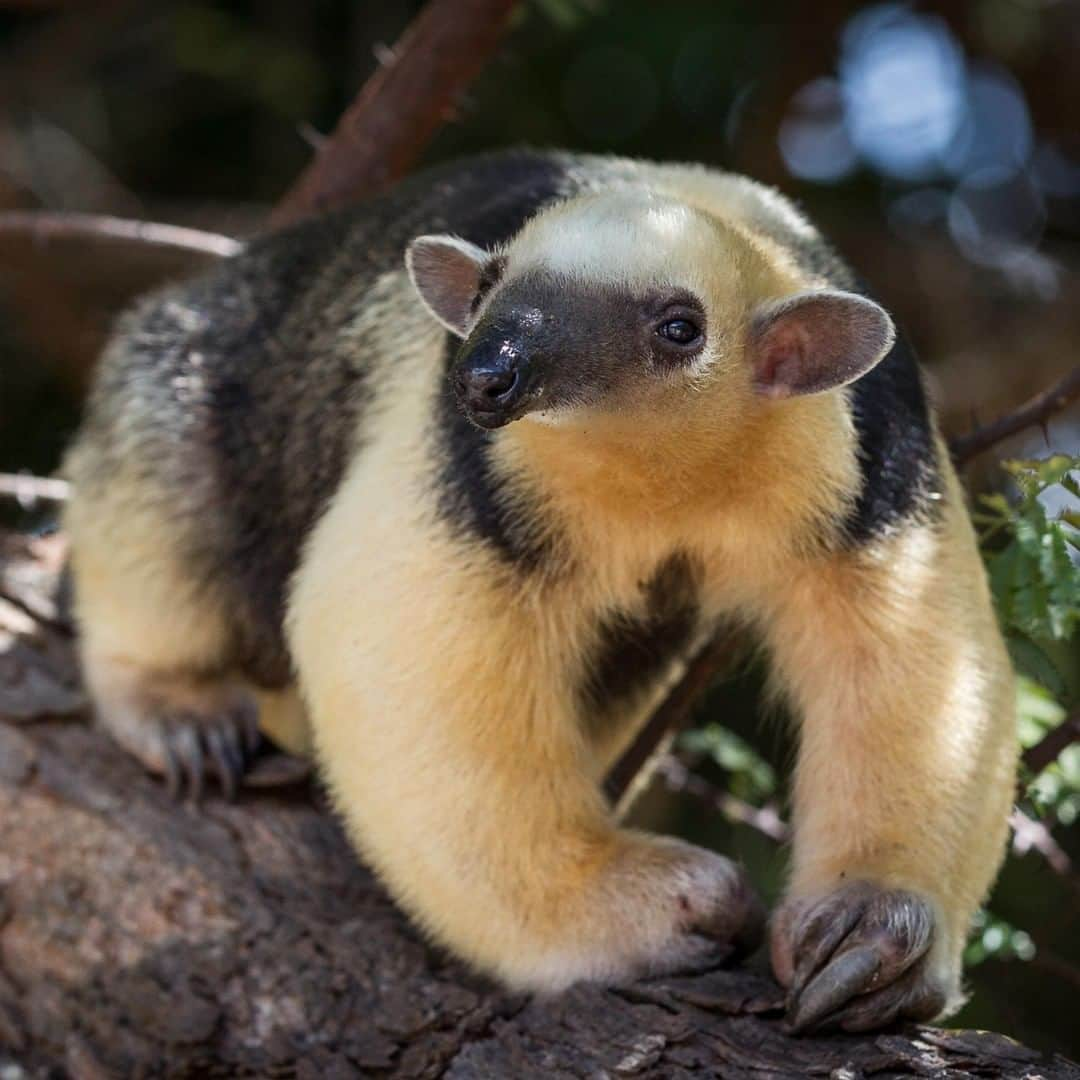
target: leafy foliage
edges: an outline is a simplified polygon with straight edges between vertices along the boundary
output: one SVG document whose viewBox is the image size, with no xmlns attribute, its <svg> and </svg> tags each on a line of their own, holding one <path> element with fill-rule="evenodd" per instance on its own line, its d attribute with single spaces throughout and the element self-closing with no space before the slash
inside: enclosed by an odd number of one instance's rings
<svg viewBox="0 0 1080 1080">
<path fill-rule="evenodd" d="M 1028 932 L 1016 928 L 984 909 L 977 913 L 974 920 L 971 939 L 965 954 L 965 962 L 968 967 L 974 966 L 988 958 L 1030 960 L 1035 956 L 1035 946 Z"/>
<path fill-rule="evenodd" d="M 1059 454 L 1040 460 L 1007 461 L 1002 464 L 1017 490 L 1013 501 L 1002 494 L 983 495 L 975 519 L 983 528 L 982 541 L 990 550 L 986 560 L 995 603 L 1018 674 L 1018 735 L 1024 748 L 1033 747 L 1064 721 L 1069 709 L 1075 707 L 1080 691 L 1077 685 L 1077 628 L 1080 623 L 1080 481 L 1080 457 Z M 1037 813 L 1070 825 L 1080 814 L 1080 746 L 1072 745 L 1037 776 L 1027 776 L 1027 796 Z"/>
<path fill-rule="evenodd" d="M 1069 549 L 1080 552 L 1080 504 L 1062 506 L 1056 514 L 1047 509 L 1062 498 L 1080 501 L 1080 484 L 1077 480 L 1080 458 L 1061 454 L 1042 460 L 1004 461 L 1003 466 L 1014 482 L 1019 498 L 1012 503 L 1001 493 L 980 496 L 983 512 L 976 515 L 976 521 L 984 526 L 984 544 L 1003 532 L 1008 538 L 1006 545 L 989 556 L 988 569 L 999 617 L 1007 634 L 1037 647 L 1070 640 L 1080 618 L 1080 576 Z M 1042 682 L 1049 673 L 1056 694 L 1067 691 L 1048 656 L 1047 663 L 1030 673 Z M 1014 658 L 1021 670 L 1036 660 L 1033 652 L 1021 650 Z"/>
<path fill-rule="evenodd" d="M 709 758 L 729 774 L 728 790 L 738 797 L 759 806 L 777 791 L 777 778 L 772 766 L 745 740 L 719 723 L 712 722 L 684 734 L 681 744 L 687 751 Z"/>
</svg>

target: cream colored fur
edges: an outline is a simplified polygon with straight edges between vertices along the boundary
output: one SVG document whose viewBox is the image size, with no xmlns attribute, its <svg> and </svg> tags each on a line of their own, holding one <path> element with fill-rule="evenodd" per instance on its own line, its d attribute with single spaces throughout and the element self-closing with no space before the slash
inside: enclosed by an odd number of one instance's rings
<svg viewBox="0 0 1080 1080">
<path fill-rule="evenodd" d="M 863 549 L 836 554 L 834 528 L 854 499 L 860 477 L 845 390 L 773 403 L 755 396 L 745 354 L 745 330 L 755 306 L 823 283 L 803 276 L 761 222 L 812 236 L 814 231 L 780 197 L 746 181 L 684 167 L 655 166 L 653 195 L 587 196 L 540 214 L 506 250 L 509 278 L 540 264 L 566 277 L 683 285 L 708 298 L 711 342 L 693 367 L 627 397 L 611 410 L 569 409 L 509 425 L 496 439 L 496 463 L 506 482 L 544 505 L 567 556 L 560 573 L 525 579 L 479 544 L 454 533 L 436 511 L 428 485 L 433 379 L 444 333 L 416 302 L 407 306 L 405 270 L 380 284 L 403 307 L 392 333 L 417 342 L 377 386 L 376 427 L 306 546 L 291 596 L 287 630 L 321 768 L 353 839 L 403 905 L 435 939 L 515 986 L 552 989 L 582 978 L 619 978 L 692 960 L 701 945 L 693 926 L 720 922 L 741 903 L 737 871 L 727 860 L 681 843 L 619 829 L 598 790 L 602 776 L 661 690 L 636 702 L 590 742 L 573 686 L 604 613 L 641 604 L 640 584 L 673 550 L 688 553 L 704 570 L 705 621 L 732 615 L 759 626 L 775 658 L 776 678 L 801 718 L 791 895 L 812 895 L 858 878 L 913 890 L 931 901 L 940 918 L 935 968 L 955 998 L 963 935 L 1000 862 L 1015 761 L 1011 679 L 959 488 L 942 449 L 944 519 L 937 525 L 905 525 Z M 108 500 L 91 508 L 77 498 L 70 514 L 87 671 L 106 712 L 125 692 L 111 689 L 131 664 L 149 674 L 197 670 L 212 662 L 220 630 L 214 600 L 194 588 L 183 567 L 171 565 L 166 527 Z M 287 693 L 273 704 L 294 733 L 305 710 Z"/>
</svg>

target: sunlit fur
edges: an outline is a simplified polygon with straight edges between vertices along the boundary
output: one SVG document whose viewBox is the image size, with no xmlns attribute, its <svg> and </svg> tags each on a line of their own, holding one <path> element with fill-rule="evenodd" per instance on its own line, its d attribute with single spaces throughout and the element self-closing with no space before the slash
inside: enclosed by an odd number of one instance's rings
<svg viewBox="0 0 1080 1080">
<path fill-rule="evenodd" d="M 435 939 L 514 986 L 555 989 L 581 978 L 618 979 L 680 960 L 689 903 L 694 916 L 734 886 L 732 865 L 685 845 L 620 829 L 602 799 L 597 783 L 663 688 L 656 688 L 591 744 L 573 681 L 594 647 L 599 614 L 642 605 L 640 583 L 675 550 L 703 569 L 704 633 L 713 617 L 733 615 L 758 628 L 772 653 L 777 684 L 801 716 L 791 896 L 810 895 L 859 878 L 910 888 L 931 900 L 940 917 L 935 969 L 956 1000 L 962 938 L 1000 862 L 1015 763 L 1011 679 L 960 491 L 943 451 L 942 517 L 904 523 L 857 548 L 844 545 L 839 529 L 861 483 L 847 390 L 775 402 L 755 395 L 745 342 L 749 318 L 759 304 L 824 284 L 802 273 L 777 236 L 813 240 L 814 230 L 779 196 L 741 179 L 675 165 L 645 169 L 653 190 L 583 196 L 540 213 L 507 248 L 507 281 L 540 267 L 574 283 L 596 281 L 685 286 L 707 301 L 710 343 L 691 367 L 649 380 L 628 378 L 615 403 L 527 417 L 496 433 L 495 466 L 507 488 L 544 507 L 559 553 L 555 564 L 526 574 L 438 514 L 430 487 L 431 421 L 444 332 L 414 300 L 404 269 L 384 279 L 368 316 L 389 362 L 377 381 L 363 447 L 307 543 L 291 596 L 287 631 L 321 769 L 353 839 L 399 901 Z M 198 670 L 215 645 L 215 608 L 168 559 L 169 536 L 108 490 L 92 508 L 76 499 L 71 515 L 85 662 L 105 713 L 126 695 L 112 690 L 118 670 Z M 276 713 L 296 728 L 301 712 L 286 692 Z"/>
</svg>

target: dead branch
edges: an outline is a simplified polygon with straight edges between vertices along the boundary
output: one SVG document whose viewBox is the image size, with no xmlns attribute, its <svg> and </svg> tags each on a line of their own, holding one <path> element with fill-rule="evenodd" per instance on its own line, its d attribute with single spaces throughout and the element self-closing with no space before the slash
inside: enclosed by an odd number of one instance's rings
<svg viewBox="0 0 1080 1080">
<path fill-rule="evenodd" d="M 434 133 L 450 117 L 462 94 L 481 71 L 499 44 L 517 0 L 429 0 L 392 50 L 383 55 L 379 65 L 305 171 L 278 204 L 271 217 L 272 226 L 286 225 L 318 212 L 337 208 L 384 188 L 412 167 Z"/>
<path fill-rule="evenodd" d="M 1066 408 L 1070 403 L 1080 397 L 1080 365 L 1077 365 L 1058 382 L 1015 409 L 1009 411 L 988 424 L 980 426 L 968 434 L 954 438 L 950 443 L 950 448 L 955 464 L 962 465 L 1011 436 L 1036 425 L 1045 425 L 1050 417 Z"/>
<path fill-rule="evenodd" d="M 25 235 L 38 242 L 45 243 L 54 238 L 91 238 L 95 237 L 137 242 L 218 257 L 231 257 L 244 249 L 242 242 L 222 234 L 175 225 L 122 218 L 113 216 L 62 211 L 0 211 L 0 234 Z"/>
</svg>

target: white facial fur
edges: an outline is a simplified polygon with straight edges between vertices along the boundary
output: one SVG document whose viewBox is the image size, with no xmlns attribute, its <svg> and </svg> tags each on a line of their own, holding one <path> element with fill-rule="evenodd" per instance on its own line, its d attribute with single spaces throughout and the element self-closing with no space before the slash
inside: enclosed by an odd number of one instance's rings
<svg viewBox="0 0 1080 1080">
<path fill-rule="evenodd" d="M 529 221 L 508 250 L 507 278 L 540 269 L 569 279 L 621 286 L 636 290 L 659 287 L 683 288 L 699 295 L 709 292 L 721 277 L 731 281 L 739 273 L 730 245 L 724 243 L 720 223 L 680 202 L 664 196 L 638 191 L 614 192 L 579 197 L 553 207 Z"/>
</svg>

